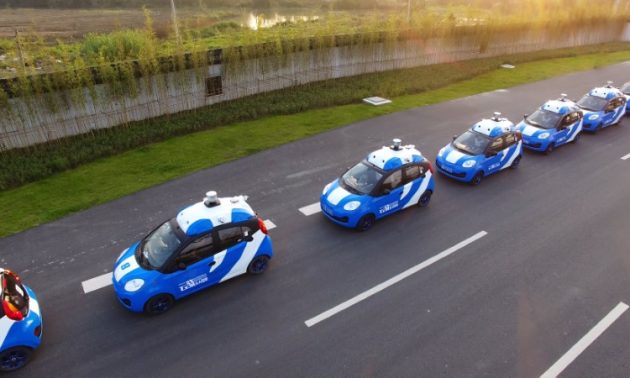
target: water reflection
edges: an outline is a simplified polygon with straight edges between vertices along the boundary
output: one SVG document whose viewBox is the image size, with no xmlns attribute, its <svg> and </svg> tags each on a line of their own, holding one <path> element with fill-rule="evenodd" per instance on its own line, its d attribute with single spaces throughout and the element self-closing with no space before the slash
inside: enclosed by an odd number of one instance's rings
<svg viewBox="0 0 630 378">
<path fill-rule="evenodd" d="M 272 16 L 261 14 L 256 14 L 252 12 L 248 16 L 244 25 L 243 25 L 253 30 L 257 30 L 260 28 L 268 28 L 277 25 L 277 24 L 289 22 L 290 23 L 303 22 L 317 20 L 321 17 L 317 16 L 295 16 L 297 15 L 286 16 L 280 15 L 276 13 Z"/>
</svg>

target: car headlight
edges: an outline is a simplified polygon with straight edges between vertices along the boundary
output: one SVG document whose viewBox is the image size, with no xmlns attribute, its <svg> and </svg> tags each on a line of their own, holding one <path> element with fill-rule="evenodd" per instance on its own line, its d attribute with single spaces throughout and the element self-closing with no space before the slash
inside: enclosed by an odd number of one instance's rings
<svg viewBox="0 0 630 378">
<path fill-rule="evenodd" d="M 443 156 L 446 149 L 446 147 L 444 147 L 438 152 L 438 156 L 442 157 Z"/>
<path fill-rule="evenodd" d="M 549 138 L 550 134 L 549 132 L 544 132 L 538 135 L 539 140 L 540 139 L 545 139 Z"/>
<path fill-rule="evenodd" d="M 347 211 L 353 211 L 360 207 L 361 206 L 361 202 L 357 201 L 351 201 L 347 203 L 342 207 Z"/>
<path fill-rule="evenodd" d="M 125 291 L 130 292 L 134 292 L 140 289 L 144 284 L 144 280 L 140 279 L 132 279 L 126 283 L 124 287 Z"/>
<path fill-rule="evenodd" d="M 119 256 L 116 260 L 117 261 L 119 261 L 122 257 L 128 250 L 130 248 L 126 248 L 128 249 L 123 250 Z"/>
<path fill-rule="evenodd" d="M 470 168 L 475 166 L 477 162 L 474 160 L 467 160 L 461 165 L 465 168 Z"/>
<path fill-rule="evenodd" d="M 330 184 L 327 184 L 324 188 L 322 192 L 322 194 L 325 194 L 332 185 L 332 183 L 328 183 Z"/>
<path fill-rule="evenodd" d="M 599 115 L 597 114 L 593 114 L 589 116 L 588 119 L 591 120 L 595 120 L 599 118 Z"/>
</svg>

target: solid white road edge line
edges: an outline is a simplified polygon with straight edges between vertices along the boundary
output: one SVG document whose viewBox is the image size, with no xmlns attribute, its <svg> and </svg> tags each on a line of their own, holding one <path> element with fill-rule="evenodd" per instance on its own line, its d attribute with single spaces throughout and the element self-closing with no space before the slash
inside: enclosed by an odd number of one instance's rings
<svg viewBox="0 0 630 378">
<path fill-rule="evenodd" d="M 308 216 L 321 212 L 321 207 L 319 202 L 312 204 L 301 208 L 298 210 L 306 216 Z"/>
<path fill-rule="evenodd" d="M 629 306 L 621 301 L 616 307 L 612 310 L 601 320 L 554 364 L 546 371 L 541 376 L 541 378 L 548 378 L 557 377 L 570 364 L 592 343 L 611 325 L 627 310 Z"/>
<path fill-rule="evenodd" d="M 487 231 L 480 231 L 480 232 L 451 247 L 395 276 L 348 300 L 312 318 L 305 321 L 306 327 L 311 327 L 360 302 L 401 281 L 443 259 L 470 244 L 478 240 L 487 235 Z"/>
<path fill-rule="evenodd" d="M 85 294 L 95 291 L 108 286 L 112 285 L 112 273 L 110 272 L 88 280 L 82 282 L 82 287 Z M 271 220 L 265 220 L 264 222 L 268 230 L 273 229 L 277 227 Z"/>
<path fill-rule="evenodd" d="M 113 284 L 112 283 L 112 273 L 111 272 L 102 275 L 82 282 L 82 285 L 84 293 L 87 294 L 93 291 L 95 291 Z"/>
<path fill-rule="evenodd" d="M 628 154 L 622 157 L 621 156 L 621 160 L 626 160 L 630 159 L 630 154 Z"/>
</svg>

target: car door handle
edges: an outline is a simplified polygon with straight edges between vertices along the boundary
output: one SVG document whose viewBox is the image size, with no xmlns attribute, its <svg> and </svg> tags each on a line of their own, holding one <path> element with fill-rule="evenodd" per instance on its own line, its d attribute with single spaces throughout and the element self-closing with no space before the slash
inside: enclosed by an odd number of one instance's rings
<svg viewBox="0 0 630 378">
<path fill-rule="evenodd" d="M 216 262 L 214 261 L 211 262 L 207 265 L 210 267 L 214 265 L 215 265 Z"/>
</svg>

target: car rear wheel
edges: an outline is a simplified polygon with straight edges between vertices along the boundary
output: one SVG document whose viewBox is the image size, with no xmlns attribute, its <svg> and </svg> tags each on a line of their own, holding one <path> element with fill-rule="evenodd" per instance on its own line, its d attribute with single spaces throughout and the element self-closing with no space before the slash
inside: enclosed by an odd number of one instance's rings
<svg viewBox="0 0 630 378">
<path fill-rule="evenodd" d="M 482 171 L 478 171 L 480 172 L 477 172 L 470 182 L 471 185 L 475 186 L 479 185 L 482 181 L 483 177 L 484 176 Z"/>
<path fill-rule="evenodd" d="M 570 142 L 575 144 L 578 140 L 579 140 L 581 136 L 581 132 L 578 132 L 575 136 L 573 140 Z"/>
<path fill-rule="evenodd" d="M 427 190 L 421 195 L 418 202 L 418 206 L 420 207 L 424 207 L 428 206 L 432 195 L 432 191 L 431 190 Z"/>
<path fill-rule="evenodd" d="M 158 294 L 147 301 L 144 307 L 145 314 L 153 315 L 159 315 L 164 313 L 171 309 L 174 305 L 175 301 L 172 295 L 168 294 Z"/>
<path fill-rule="evenodd" d="M 248 266 L 247 271 L 250 274 L 256 275 L 264 273 L 267 269 L 269 264 L 269 256 L 264 255 L 261 255 L 257 256 L 252 260 Z"/>
<path fill-rule="evenodd" d="M 510 166 L 511 169 L 515 169 L 519 166 L 520 162 L 522 156 L 520 155 L 516 157 Z"/>
<path fill-rule="evenodd" d="M 14 347 L 4 351 L 0 353 L 0 371 L 6 372 L 16 370 L 21 368 L 26 365 L 29 361 L 33 351 L 29 348 L 25 347 Z"/>
<path fill-rule="evenodd" d="M 361 232 L 369 230 L 374 225 L 375 221 L 375 216 L 372 214 L 367 214 L 360 218 L 357 224 L 356 229 Z"/>
</svg>

